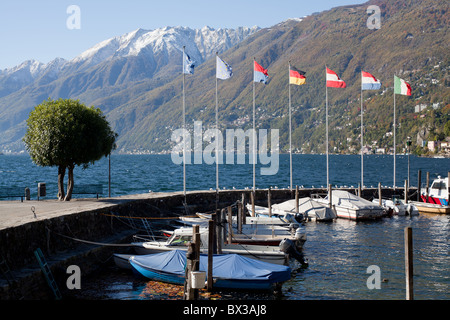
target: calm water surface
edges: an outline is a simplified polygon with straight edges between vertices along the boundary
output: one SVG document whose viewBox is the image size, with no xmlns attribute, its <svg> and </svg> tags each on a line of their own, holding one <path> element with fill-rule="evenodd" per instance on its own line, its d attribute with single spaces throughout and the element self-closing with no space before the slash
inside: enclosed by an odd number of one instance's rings
<svg viewBox="0 0 450 320">
<path fill-rule="evenodd" d="M 183 191 L 183 176 L 182 165 L 174 165 L 169 155 L 111 155 L 111 195 L 115 196 L 140 193 L 146 193 L 150 190 L 155 192 L 176 191 Z M 37 182 L 45 182 L 47 187 L 47 198 L 56 198 L 57 190 L 57 167 L 39 167 L 33 164 L 28 156 L 14 156 L 0 155 L 0 186 L 9 185 L 20 187 L 30 187 L 31 197 L 37 197 Z M 322 155 L 293 155 L 293 185 L 309 187 L 313 186 L 318 187 L 326 185 L 326 157 Z M 361 163 L 360 156 L 354 155 L 330 155 L 330 183 L 339 186 L 357 186 L 360 181 Z M 380 181 L 383 186 L 393 186 L 393 157 L 389 155 L 371 155 L 364 158 L 364 184 L 368 187 L 372 186 L 376 187 Z M 253 167 L 248 163 L 248 154 L 246 164 L 228 164 L 220 165 L 219 172 L 219 188 L 240 189 L 253 186 Z M 450 170 L 450 159 L 421 158 L 410 156 L 410 185 L 417 186 L 417 172 L 422 169 L 422 184 L 425 183 L 426 172 L 430 172 L 431 180 L 438 175 L 446 176 Z M 186 190 L 208 190 L 216 186 L 216 170 L 215 165 L 193 165 L 186 165 Z M 101 183 L 104 187 L 104 196 L 108 196 L 108 158 L 103 158 L 85 170 L 80 167 L 76 167 L 74 173 L 75 184 Z M 261 175 L 259 163 L 256 167 L 256 188 L 263 188 L 273 187 L 284 188 L 289 187 L 289 155 L 281 154 L 279 160 L 279 169 L 276 175 Z M 396 181 L 397 186 L 403 187 L 404 180 L 408 178 L 408 156 L 397 156 Z"/>
</svg>

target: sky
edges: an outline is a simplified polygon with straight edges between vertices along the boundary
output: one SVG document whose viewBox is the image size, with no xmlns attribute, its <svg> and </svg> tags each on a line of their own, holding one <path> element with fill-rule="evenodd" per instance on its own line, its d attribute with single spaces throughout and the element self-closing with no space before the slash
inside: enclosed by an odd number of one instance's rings
<svg viewBox="0 0 450 320">
<path fill-rule="evenodd" d="M 168 26 L 181 26 L 193 28 L 208 26 L 215 28 L 235 28 L 241 26 L 249 26 L 269 27 L 289 18 L 298 18 L 338 6 L 364 3 L 368 0 L 230 0 L 224 1 L 208 0 L 63 0 L 0 0 L 0 70 L 18 65 L 27 60 L 33 59 L 46 63 L 58 57 L 70 60 L 101 41 L 130 32 L 139 28 L 150 30 Z M 78 7 L 79 11 L 73 11 L 72 4 Z"/>
</svg>

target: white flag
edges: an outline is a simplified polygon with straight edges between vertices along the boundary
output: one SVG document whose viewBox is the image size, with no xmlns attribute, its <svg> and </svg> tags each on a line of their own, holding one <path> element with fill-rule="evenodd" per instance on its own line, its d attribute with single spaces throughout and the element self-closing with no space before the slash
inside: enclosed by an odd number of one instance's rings
<svg viewBox="0 0 450 320">
<path fill-rule="evenodd" d="M 216 77 L 219 79 L 225 80 L 230 78 L 232 75 L 232 69 L 227 63 L 222 60 L 217 56 L 216 57 L 216 66 L 217 64 L 216 71 Z"/>
<path fill-rule="evenodd" d="M 191 60 L 191 59 L 188 54 L 186 54 L 183 50 L 183 73 L 186 74 L 194 74 L 195 61 Z"/>
</svg>

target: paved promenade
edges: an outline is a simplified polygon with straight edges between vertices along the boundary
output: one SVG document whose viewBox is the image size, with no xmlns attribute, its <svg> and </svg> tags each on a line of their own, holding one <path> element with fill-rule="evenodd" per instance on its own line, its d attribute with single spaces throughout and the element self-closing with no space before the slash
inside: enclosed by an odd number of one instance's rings
<svg viewBox="0 0 450 320">
<path fill-rule="evenodd" d="M 88 211 L 110 207 L 130 201 L 137 200 L 149 199 L 158 197 L 182 194 L 182 192 L 177 192 L 173 193 L 153 193 L 133 195 L 111 198 L 73 199 L 70 201 L 59 201 L 55 199 L 49 200 L 33 200 L 20 202 L 20 200 L 12 201 L 0 201 L 0 229 L 12 227 L 32 222 L 60 216 L 72 214 L 77 212 Z"/>
</svg>

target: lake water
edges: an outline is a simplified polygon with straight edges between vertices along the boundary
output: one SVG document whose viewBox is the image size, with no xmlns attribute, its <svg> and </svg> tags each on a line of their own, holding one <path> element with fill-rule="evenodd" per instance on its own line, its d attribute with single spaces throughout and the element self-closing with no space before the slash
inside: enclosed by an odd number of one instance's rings
<svg viewBox="0 0 450 320">
<path fill-rule="evenodd" d="M 291 280 L 284 284 L 282 299 L 287 300 L 374 299 L 405 299 L 404 247 L 404 228 L 411 225 L 413 231 L 414 269 L 414 297 L 419 300 L 450 300 L 449 215 L 420 215 L 411 217 L 393 217 L 371 222 L 356 222 L 340 219 L 330 223 L 304 223 L 308 239 L 304 247 L 304 253 L 309 263 L 308 268 L 296 271 Z M 183 182 L 182 166 L 173 164 L 169 155 L 112 155 L 111 160 L 111 196 L 161 191 L 181 191 Z M 178 290 L 164 286 L 156 286 L 129 273 L 110 266 L 104 274 L 84 280 L 80 296 L 90 299 L 179 299 Z M 33 165 L 28 156 L 4 156 L 0 157 L 0 185 L 30 186 L 32 199 L 36 194 L 37 182 L 47 183 L 47 199 L 56 197 L 57 168 L 41 168 Z M 326 161 L 324 155 L 293 155 L 294 185 L 313 186 L 324 186 L 326 182 Z M 330 182 L 334 185 L 357 186 L 360 180 L 360 156 L 330 155 Z M 364 180 L 366 186 L 377 186 L 379 181 L 384 186 L 392 186 L 393 156 L 365 156 Z M 450 159 L 436 159 L 410 157 L 410 177 L 412 186 L 416 186 L 418 169 L 422 170 L 422 184 L 425 183 L 426 172 L 430 172 L 431 180 L 438 175 L 446 176 L 450 168 Z M 220 165 L 220 188 L 238 188 L 252 187 L 252 165 Z M 202 190 L 215 188 L 215 165 L 203 165 L 186 166 L 187 190 Z M 103 159 L 86 170 L 75 168 L 75 183 L 102 183 L 106 197 L 108 188 L 108 159 Z M 289 155 L 280 155 L 280 167 L 277 175 L 267 176 L 256 175 L 256 188 L 278 187 L 283 189 L 289 185 Z M 380 289 L 368 289 L 366 280 L 372 275 L 366 271 L 369 266 L 378 266 L 383 280 Z M 402 187 L 408 175 L 407 156 L 397 156 L 397 185 Z M 236 298 L 248 299 L 247 295 L 223 294 L 219 299 Z M 273 299 L 266 295 L 256 295 L 252 299 Z"/>
<path fill-rule="evenodd" d="M 170 155 L 111 155 L 111 196 L 152 192 L 183 191 L 183 172 L 182 165 L 175 165 L 172 161 Z M 47 198 L 56 198 L 57 190 L 57 167 L 39 167 L 33 164 L 28 156 L 13 156 L 1 155 L 0 160 L 0 186 L 30 187 L 31 197 L 36 199 L 38 182 L 46 182 L 47 192 Z M 312 187 L 326 186 L 326 155 L 293 155 L 293 185 Z M 340 186 L 357 186 L 360 181 L 361 165 L 360 155 L 330 155 L 330 184 Z M 372 155 L 364 157 L 364 185 L 376 187 L 380 181 L 383 186 L 393 186 L 393 157 L 389 155 Z M 246 164 L 225 164 L 219 166 L 219 187 L 230 189 L 244 189 L 253 185 L 253 166 L 248 163 L 248 154 Z M 438 175 L 447 176 L 450 166 L 450 159 L 422 158 L 410 156 L 410 186 L 417 186 L 417 180 L 418 170 L 422 170 L 422 184 L 425 184 L 426 172 L 430 172 L 430 180 Z M 204 164 L 200 165 L 186 165 L 186 190 L 207 190 L 216 188 L 216 166 Z M 104 196 L 108 196 L 108 158 L 103 158 L 87 169 L 76 167 L 74 171 L 75 184 L 99 183 L 103 185 Z M 285 188 L 289 186 L 289 154 L 281 154 L 279 160 L 279 169 L 276 175 L 260 175 L 261 164 L 256 165 L 256 188 L 265 188 L 272 187 Z M 396 177 L 396 186 L 404 187 L 404 180 L 408 178 L 408 156 L 397 156 Z"/>
</svg>

